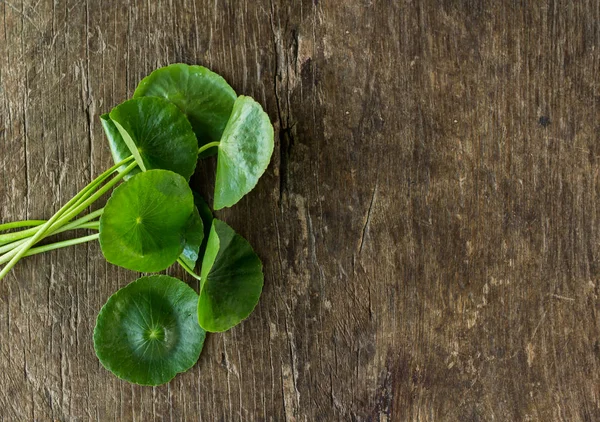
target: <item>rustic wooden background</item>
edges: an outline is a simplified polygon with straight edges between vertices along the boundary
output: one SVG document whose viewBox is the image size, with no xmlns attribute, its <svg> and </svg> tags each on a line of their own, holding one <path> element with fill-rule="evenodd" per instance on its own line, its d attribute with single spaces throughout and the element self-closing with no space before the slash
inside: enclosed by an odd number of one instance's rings
<svg viewBox="0 0 600 422">
<path fill-rule="evenodd" d="M 47 217 L 112 162 L 97 116 L 132 95 L 138 80 L 157 67 L 176 62 L 202 64 L 225 76 L 238 93 L 250 94 L 263 104 L 277 129 L 273 162 L 255 190 L 234 208 L 218 214 L 251 242 L 265 263 L 266 285 L 256 313 L 231 332 L 209 336 L 199 364 L 164 387 L 144 388 L 121 382 L 101 367 L 94 354 L 91 336 L 97 313 L 110 294 L 137 277 L 106 263 L 96 243 L 26 259 L 0 285 L 0 420 L 135 421 L 599 421 L 600 415 L 600 4 L 597 0 L 560 1 L 374 0 L 107 1 L 81 0 L 0 0 L 0 221 Z M 202 162 L 193 183 L 209 194 L 215 161 Z M 190 279 L 176 268 L 169 273 Z"/>
</svg>

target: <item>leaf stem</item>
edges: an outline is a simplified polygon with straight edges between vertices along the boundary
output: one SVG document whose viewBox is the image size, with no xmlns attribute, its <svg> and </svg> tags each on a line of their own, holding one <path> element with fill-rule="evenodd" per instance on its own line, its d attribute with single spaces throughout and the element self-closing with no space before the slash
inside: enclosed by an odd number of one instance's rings
<svg viewBox="0 0 600 422">
<path fill-rule="evenodd" d="M 45 252 L 62 248 L 83 243 L 89 242 L 95 240 L 99 238 L 99 233 L 95 233 L 95 234 L 87 236 L 54 243 L 38 247 L 32 248 L 25 253 L 24 256 L 29 256 Z"/>
<path fill-rule="evenodd" d="M 16 232 L 0 235 L 0 245 L 2 245 L 21 239 L 29 237 L 34 234 L 39 230 L 39 226 L 34 227 Z"/>
<path fill-rule="evenodd" d="M 5 276 L 27 252 L 33 245 L 43 238 L 54 223 L 58 221 L 56 230 L 68 223 L 68 221 L 86 208 L 111 188 L 137 166 L 136 162 L 129 164 L 125 170 L 120 173 L 90 197 L 77 206 L 81 199 L 88 195 L 90 190 L 93 190 L 98 184 L 96 181 L 100 179 L 104 180 L 116 170 L 124 164 L 132 160 L 132 155 L 109 169 L 96 179 L 89 184 L 66 204 L 53 216 L 45 223 L 39 227 L 39 230 L 24 244 L 5 255 L 14 255 L 11 259 L 0 272 L 0 281 Z M 73 205 L 77 208 L 72 209 Z"/>
<path fill-rule="evenodd" d="M 215 141 L 206 144 L 199 148 L 198 153 L 199 154 L 200 154 L 206 150 L 213 147 L 219 146 L 220 142 L 219 141 Z"/>
<path fill-rule="evenodd" d="M 89 214 L 53 232 L 52 231 L 52 235 L 61 233 L 69 230 L 84 229 L 90 229 L 97 230 L 99 227 L 99 221 L 95 221 L 89 222 L 90 219 L 92 219 L 91 214 Z M 0 254 L 8 252 L 27 242 L 27 238 L 21 239 L 5 245 L 0 246 Z M 1 254 L 0 259 L 4 258 Z M 48 233 L 45 237 L 49 237 Z"/>
<path fill-rule="evenodd" d="M 76 229 L 82 229 L 99 230 L 100 222 L 98 221 L 92 221 L 94 222 L 83 223 L 76 227 Z M 64 230 L 66 226 L 59 231 L 67 231 L 65 230 Z"/>
<path fill-rule="evenodd" d="M 44 221 L 46 220 L 22 220 L 24 221 L 19 221 L 2 224 L 0 224 L 0 231 L 4 231 L 12 229 L 24 227 L 37 226 L 41 225 L 46 222 Z"/>
<path fill-rule="evenodd" d="M 58 220 L 57 225 L 60 227 L 67 223 L 74 217 L 80 213 L 88 207 L 118 183 L 122 179 L 129 173 L 138 166 L 138 163 L 134 161 L 134 162 L 128 165 L 125 169 L 99 189 L 96 193 L 84 201 L 74 209 L 72 209 L 65 215 Z"/>
<path fill-rule="evenodd" d="M 58 242 L 56 242 L 34 248 L 29 249 L 23 256 L 27 256 L 34 255 L 37 253 L 41 253 L 46 251 L 50 251 L 56 249 L 63 248 L 66 246 L 76 245 L 78 243 L 82 243 L 84 242 L 68 243 L 74 240 L 83 239 L 90 237 L 88 236 L 80 237 L 80 238 L 65 240 Z M 14 254 L 8 253 L 0 256 L 0 265 L 7 263 Z M 21 244 L 25 243 L 28 239 L 24 239 L 17 241 Z M 98 233 L 94 233 L 96 234 L 89 236 L 95 236 L 100 234 Z M 29 253 L 34 250 L 40 252 Z M 54 245 L 63 245 L 61 246 L 52 246 Z M 92 223 L 87 223 L 84 225 L 91 224 Z M 87 228 L 93 229 L 93 227 L 89 227 Z"/>
<path fill-rule="evenodd" d="M 55 225 L 51 226 L 51 227 L 39 241 L 52 235 L 61 233 L 69 230 L 80 229 L 98 229 L 99 225 L 99 222 L 87 222 L 88 218 L 88 215 L 74 222 L 66 225 L 60 228 L 56 228 Z M 31 236 L 18 240 L 0 247 L 0 253 L 7 253 L 4 255 L 0 256 L 0 263 L 6 262 L 17 253 L 20 247 L 31 239 Z"/>
<path fill-rule="evenodd" d="M 107 170 L 91 182 L 74 197 L 68 202 L 69 207 L 65 206 L 60 209 L 59 212 L 66 212 L 77 208 L 83 202 L 88 199 L 93 191 L 103 182 L 115 172 L 123 165 L 133 160 L 133 156 L 128 157 Z M 36 233 L 40 230 L 40 226 L 16 232 L 0 235 L 0 245 L 2 245 L 21 239 L 28 237 Z M 14 223 L 6 223 L 10 225 Z"/>
<path fill-rule="evenodd" d="M 197 279 L 197 280 L 201 280 L 201 277 L 196 274 L 195 273 L 181 258 L 178 258 L 177 261 L 184 270 L 193 277 Z"/>
<path fill-rule="evenodd" d="M 50 229 L 53 234 L 68 230 L 79 228 L 84 228 L 80 226 L 84 225 L 83 224 L 95 219 L 97 217 L 101 216 L 105 208 L 101 208 L 84 216 L 65 225 L 59 231 Z"/>
</svg>

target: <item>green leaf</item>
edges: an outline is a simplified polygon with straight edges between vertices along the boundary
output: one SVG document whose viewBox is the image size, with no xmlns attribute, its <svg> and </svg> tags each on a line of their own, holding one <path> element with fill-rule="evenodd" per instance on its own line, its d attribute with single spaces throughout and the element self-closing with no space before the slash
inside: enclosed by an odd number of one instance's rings
<svg viewBox="0 0 600 422">
<path fill-rule="evenodd" d="M 100 116 L 101 122 L 106 135 L 108 139 L 110 149 L 113 159 L 116 164 L 131 156 L 131 152 L 122 137 L 113 121 L 110 118 L 108 113 Z M 141 171 L 138 166 L 125 176 L 125 181 Z M 123 165 L 117 170 L 120 172 L 124 170 L 128 165 Z"/>
<path fill-rule="evenodd" d="M 113 109 L 109 116 L 142 171 L 153 169 L 162 169 L 174 171 L 189 180 L 194 171 L 198 157 L 198 145 L 190 123 L 182 112 L 174 105 L 163 99 L 155 97 L 145 97 L 126 101 Z"/>
<path fill-rule="evenodd" d="M 182 176 L 167 170 L 151 170 L 136 175 L 115 189 L 105 208 L 100 220 L 100 246 L 107 261 L 131 270 L 143 272 L 156 272 L 165 269 L 174 263 L 183 250 L 185 230 L 194 208 L 193 195 L 186 181 Z"/>
<path fill-rule="evenodd" d="M 250 97 L 241 96 L 236 100 L 233 110 L 218 147 L 219 150 L 215 185 L 214 210 L 230 207 L 236 203 L 245 195 L 253 189 L 268 166 L 274 147 L 274 137 L 273 128 L 268 116 L 263 110 L 261 106 Z"/>
<path fill-rule="evenodd" d="M 118 377 L 132 383 L 154 386 L 166 383 L 172 379 L 179 373 L 187 371 L 197 362 L 203 347 L 206 332 L 198 325 L 196 311 L 198 296 L 188 285 L 178 279 L 162 275 L 139 278 L 118 291 L 110 297 L 99 313 L 94 331 L 94 347 L 97 356 L 104 367 Z"/>
<path fill-rule="evenodd" d="M 184 235 L 184 249 L 180 256 L 183 262 L 193 271 L 199 256 L 199 252 L 205 235 L 203 221 L 197 208 L 195 208 L 189 219 Z"/>
<path fill-rule="evenodd" d="M 193 66 L 179 63 L 160 68 L 154 71 L 140 82 L 134 93 L 134 98 L 149 96 L 163 97 L 174 104 L 187 115 L 197 137 L 199 146 L 212 142 L 220 140 L 232 110 L 236 96 L 235 92 L 222 77 L 202 66 Z M 206 156 L 216 153 L 216 148 L 211 148 L 201 155 Z"/>
<path fill-rule="evenodd" d="M 200 294 L 198 305 L 198 320 L 201 327 L 210 332 L 221 332 L 229 329 L 236 325 L 248 316 L 257 304 L 262 290 L 263 282 L 262 263 L 248 242 L 224 222 L 214 219 L 209 236 L 205 255 L 202 262 Z"/>
</svg>

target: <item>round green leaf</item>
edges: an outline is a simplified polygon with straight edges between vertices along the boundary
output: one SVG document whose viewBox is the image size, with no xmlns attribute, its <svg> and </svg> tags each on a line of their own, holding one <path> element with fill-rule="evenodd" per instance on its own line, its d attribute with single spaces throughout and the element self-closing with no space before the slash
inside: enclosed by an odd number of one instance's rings
<svg viewBox="0 0 600 422">
<path fill-rule="evenodd" d="M 193 195 L 186 181 L 182 176 L 167 170 L 151 170 L 136 175 L 115 189 L 105 208 L 100 220 L 100 234 L 99 239 L 102 251 L 107 261 L 131 270 L 143 272 L 156 272 L 165 269 L 174 263 L 183 250 L 185 229 L 194 208 Z"/>
<path fill-rule="evenodd" d="M 196 314 L 198 295 L 186 284 L 178 279 L 162 275 L 140 278 L 121 289 L 110 297 L 99 313 L 94 331 L 94 347 L 97 356 L 104 367 L 120 378 L 132 383 L 154 386 L 166 383 L 180 373 L 186 371 L 196 363 L 200 355 L 205 337 L 205 332 L 198 324 Z"/>
<path fill-rule="evenodd" d="M 248 242 L 224 222 L 214 218 L 202 264 L 201 275 L 200 295 L 198 303 L 198 320 L 201 327 L 210 332 L 220 332 L 228 330 L 246 318 L 253 310 L 258 302 L 262 289 L 264 277 L 262 271 L 262 263 Z"/>
<path fill-rule="evenodd" d="M 162 98 L 154 97 L 146 97 L 126 101 L 113 109 L 109 115 L 128 148 L 135 158 L 141 170 L 162 169 L 174 171 L 189 180 L 194 171 L 198 157 L 198 144 L 190 123 L 182 112 L 175 106 Z"/>
<path fill-rule="evenodd" d="M 202 66 L 191 66 L 186 64 L 178 63 L 161 68 L 154 71 L 140 82 L 134 93 L 134 98 L 149 96 L 163 97 L 177 106 L 187 115 L 201 146 L 214 141 L 219 141 L 231 113 L 236 96 L 235 92 L 222 77 Z M 212 153 L 217 152 L 213 149 Z"/>
<path fill-rule="evenodd" d="M 123 139 L 116 126 L 107 113 L 100 116 L 101 122 L 109 143 L 109 147 L 115 164 L 119 163 L 127 158 L 131 156 L 131 152 Z M 125 181 L 141 171 L 139 167 L 135 167 L 130 173 L 125 176 Z M 124 170 L 128 165 L 123 165 L 117 170 L 120 172 Z"/>
<path fill-rule="evenodd" d="M 268 116 L 263 110 L 261 106 L 250 97 L 240 96 L 235 102 L 232 114 L 224 131 L 219 147 L 215 186 L 214 205 L 215 210 L 234 205 L 245 195 L 253 189 L 268 166 L 274 147 L 274 131 Z"/>
</svg>

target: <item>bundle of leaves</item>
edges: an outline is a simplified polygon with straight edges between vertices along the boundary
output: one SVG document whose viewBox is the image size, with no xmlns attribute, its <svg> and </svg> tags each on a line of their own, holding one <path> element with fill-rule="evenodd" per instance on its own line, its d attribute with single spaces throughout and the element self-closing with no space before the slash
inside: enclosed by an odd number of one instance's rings
<svg viewBox="0 0 600 422">
<path fill-rule="evenodd" d="M 228 330 L 250 315 L 259 300 L 263 284 L 262 263 L 248 242 L 224 222 L 216 219 L 205 200 L 190 189 L 189 181 L 195 170 L 198 159 L 217 154 L 217 163 L 213 208 L 217 210 L 232 206 L 253 189 L 268 166 L 273 150 L 273 127 L 261 106 L 250 97 L 238 96 L 222 77 L 204 67 L 174 64 L 156 70 L 140 82 L 132 97 L 101 117 L 115 165 L 96 178 L 47 220 L 27 220 L 0 224 L 0 262 L 2 279 L 22 257 L 98 239 L 103 255 L 108 262 L 138 272 L 153 273 L 163 271 L 177 262 L 188 273 L 199 281 L 199 294 L 181 280 L 163 275 L 142 277 L 113 294 L 100 311 L 94 332 L 94 349 L 103 366 L 120 378 L 136 384 L 157 385 L 165 383 L 193 366 L 199 358 L 207 332 L 220 332 Z M 75 229 L 94 230 L 92 235 L 53 243 L 37 245 L 52 235 Z M 112 193 L 104 207 L 80 217 L 94 202 L 112 189 Z"/>
</svg>

